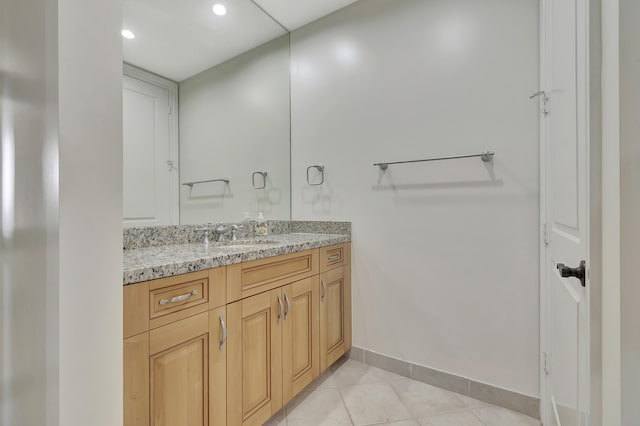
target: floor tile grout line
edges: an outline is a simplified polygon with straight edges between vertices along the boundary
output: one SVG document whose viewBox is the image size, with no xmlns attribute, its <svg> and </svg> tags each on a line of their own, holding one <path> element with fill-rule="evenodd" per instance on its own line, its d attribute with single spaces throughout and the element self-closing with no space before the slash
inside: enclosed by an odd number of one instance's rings
<svg viewBox="0 0 640 426">
<path fill-rule="evenodd" d="M 393 385 L 389 383 L 389 386 L 397 397 L 398 399 L 405 408 L 409 414 L 410 414 L 412 419 L 418 421 L 418 420 L 411 410 L 409 408 L 404 402 L 402 398 Z M 413 380 L 409 378 L 408 378 L 408 380 Z"/>
<path fill-rule="evenodd" d="M 392 383 L 404 381 L 409 381 L 424 384 L 433 387 L 450 394 L 462 404 L 464 408 L 439 411 L 435 415 L 424 418 L 434 417 L 440 415 L 450 414 L 458 412 L 472 412 L 472 407 L 469 407 L 466 402 L 459 398 L 458 395 L 465 396 L 465 395 L 435 386 L 409 377 L 401 376 L 402 378 L 392 382 L 388 380 L 382 380 L 377 382 L 364 384 L 360 383 L 344 385 L 346 387 L 362 385 L 385 384 L 389 386 L 400 402 L 411 416 L 411 419 L 403 419 L 397 421 L 408 420 L 414 420 L 419 423 L 420 418 L 416 417 L 406 405 L 396 390 Z M 375 368 L 385 372 L 388 371 L 378 367 L 363 363 L 367 368 Z M 344 402 L 344 397 L 342 391 L 342 387 L 338 385 L 339 390 Z M 352 416 L 345 402 L 345 406 L 350 417 Z M 472 414 L 476 417 L 479 417 L 474 413 Z M 478 420 L 484 425 L 480 418 Z M 355 424 L 355 423 L 352 418 L 352 423 Z M 333 375 L 336 372 L 332 372 Z M 391 372 L 389 373 L 396 374 Z"/>
<path fill-rule="evenodd" d="M 487 403 L 493 406 L 500 407 L 534 419 L 539 421 L 539 416 L 527 414 L 519 410 L 514 409 L 507 406 L 496 403 L 492 403 L 473 397 L 471 393 L 471 385 L 472 383 L 494 387 L 490 385 L 481 382 L 477 382 L 467 377 L 452 375 L 458 378 L 463 379 L 466 383 L 464 392 L 457 392 L 423 380 L 417 379 L 414 376 L 414 370 L 419 367 L 422 367 L 433 370 L 437 372 L 439 371 L 426 366 L 382 355 L 383 354 L 377 354 L 394 361 L 398 361 L 405 364 L 408 368 L 409 372 L 409 376 L 408 378 L 459 394 L 468 397 Z M 357 348 L 362 351 L 362 360 L 354 358 L 347 358 L 358 362 L 396 374 L 392 369 L 386 369 L 377 365 L 371 364 L 367 360 L 367 354 L 376 354 L 376 353 L 363 348 Z M 506 389 L 496 387 L 499 390 L 505 390 L 508 392 L 513 392 Z M 450 375 L 445 370 L 441 372 Z M 528 395 L 520 395 L 526 397 Z M 517 391 L 515 394 L 519 394 Z"/>
<path fill-rule="evenodd" d="M 344 398 L 344 395 L 340 386 L 337 387 L 338 391 L 341 397 L 342 402 L 345 409 L 348 415 L 352 426 L 356 425 L 355 424 L 354 420 Z"/>
<path fill-rule="evenodd" d="M 353 386 L 366 385 L 383 384 L 387 385 L 396 396 L 402 405 L 410 415 L 410 419 L 401 419 L 396 421 L 411 420 L 417 420 L 405 404 L 397 393 L 389 380 L 381 379 L 380 381 L 369 383 L 364 384 L 360 383 L 345 385 L 344 387 L 349 387 Z M 347 406 L 345 401 L 342 387 L 336 382 L 339 391 L 348 414 L 350 418 L 353 426 L 355 424 L 350 411 Z M 375 368 L 384 372 L 388 372 L 388 371 L 365 363 L 363 362 L 359 362 L 365 365 L 369 369 Z M 402 378 L 397 381 L 410 380 L 412 379 L 402 376 Z M 377 425 L 384 424 L 386 423 L 377 423 Z M 332 371 L 332 375 L 336 372 Z"/>
<path fill-rule="evenodd" d="M 434 387 L 451 394 L 462 402 L 465 406 L 465 408 L 443 411 L 439 414 L 444 414 L 462 411 L 473 411 L 474 416 L 478 417 L 475 411 L 484 408 L 499 408 L 516 414 L 523 417 L 532 418 L 539 421 L 533 417 L 518 411 L 484 401 L 471 396 L 471 384 L 472 380 L 468 379 L 467 380 L 468 395 L 450 390 L 427 382 L 410 377 L 406 377 L 385 369 L 356 360 L 353 361 L 362 363 L 371 368 L 375 368 L 386 372 L 400 376 L 404 379 Z M 487 405 L 487 407 L 469 407 L 466 402 L 459 397 L 462 396 L 479 401 Z M 410 364 L 411 368 L 414 364 Z M 484 424 L 481 419 L 478 419 Z M 366 351 L 365 353 L 365 359 L 366 357 Z"/>
<path fill-rule="evenodd" d="M 533 419 L 537 425 L 543 426 L 540 420 L 519 412 L 502 407 L 500 406 L 490 405 L 486 407 L 478 407 L 471 409 L 474 415 L 479 418 L 480 421 L 485 425 L 487 424 L 481 419 L 477 412 L 481 410 L 492 409 L 497 409 L 506 411 L 516 415 L 517 417 L 521 417 L 527 419 Z"/>
<path fill-rule="evenodd" d="M 478 419 L 478 420 L 481 424 L 486 426 L 486 423 L 476 414 L 475 410 L 469 410 L 474 417 Z"/>
<path fill-rule="evenodd" d="M 440 411 L 432 416 L 426 417 L 424 418 L 434 417 L 440 415 L 467 411 L 471 412 L 473 407 L 469 407 L 466 402 L 459 398 L 458 395 L 462 395 L 455 392 L 444 389 L 418 380 L 408 378 L 406 379 L 414 382 L 423 384 L 434 387 L 445 392 L 452 394 L 452 396 L 461 402 L 464 406 L 464 408 L 455 409 Z M 401 397 L 398 393 L 393 385 L 389 383 L 390 386 L 400 401 L 411 415 L 413 420 L 419 421 L 421 419 L 413 415 L 411 411 L 404 403 Z"/>
<path fill-rule="evenodd" d="M 400 375 L 396 380 L 386 376 L 371 383 L 355 383 L 339 384 L 335 377 L 335 373 L 343 366 L 342 365 L 334 370 L 330 369 L 326 379 L 332 378 L 335 383 L 335 387 L 338 391 L 344 408 L 347 413 L 351 426 L 355 426 L 355 422 L 347 404 L 345 398 L 344 389 L 355 386 L 364 385 L 385 385 L 391 388 L 392 393 L 396 396 L 401 405 L 411 417 L 406 419 L 392 420 L 388 422 L 413 421 L 418 423 L 422 420 L 426 420 L 443 415 L 466 412 L 471 414 L 482 426 L 488 426 L 476 411 L 486 408 L 494 407 L 509 411 L 524 417 L 529 417 L 521 413 L 488 403 L 487 406 L 470 407 L 462 397 L 476 399 L 469 396 L 432 385 L 413 378 Z M 436 388 L 451 395 L 465 407 L 463 407 L 438 411 L 432 415 L 424 416 L 419 418 L 414 415 L 401 397 L 394 384 L 409 380 L 411 382 L 419 383 Z M 288 421 L 291 405 L 294 401 L 294 398 L 283 407 L 284 417 L 282 425 L 288 426 Z M 379 370 L 386 373 L 397 374 L 387 370 L 361 362 L 357 360 L 352 360 L 357 363 L 362 364 L 366 367 L 365 371 L 372 369 Z M 305 399 L 320 389 L 316 387 L 312 390 L 300 392 L 306 394 Z M 383 425 L 387 423 L 375 423 L 371 425 Z"/>
</svg>

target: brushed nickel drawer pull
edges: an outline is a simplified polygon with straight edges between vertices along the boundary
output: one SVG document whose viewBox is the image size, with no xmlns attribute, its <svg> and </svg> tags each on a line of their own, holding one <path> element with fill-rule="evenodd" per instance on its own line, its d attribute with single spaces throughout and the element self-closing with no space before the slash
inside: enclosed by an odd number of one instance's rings
<svg viewBox="0 0 640 426">
<path fill-rule="evenodd" d="M 190 298 L 191 297 L 199 294 L 198 290 L 193 290 L 192 292 L 182 295 L 177 296 L 167 299 L 161 299 L 159 302 L 160 305 L 164 305 L 170 303 L 175 303 L 184 301 Z"/>
<path fill-rule="evenodd" d="M 279 324 L 282 316 L 283 310 L 283 304 L 280 295 L 278 295 L 277 298 L 279 306 L 279 311 L 277 319 L 277 323 Z"/>
<path fill-rule="evenodd" d="M 340 255 L 338 253 L 337 255 L 333 255 L 328 257 L 328 259 L 329 261 L 338 260 L 340 259 Z"/>
<path fill-rule="evenodd" d="M 219 319 L 221 324 L 222 330 L 222 338 L 219 347 L 220 350 L 223 350 L 225 342 L 227 341 L 227 328 L 224 320 L 224 316 L 220 314 Z"/>
<path fill-rule="evenodd" d="M 288 296 L 285 291 L 285 293 L 284 294 L 287 305 L 287 308 L 284 314 L 284 319 L 286 320 L 289 313 L 291 309 L 291 305 L 290 300 Z"/>
<path fill-rule="evenodd" d="M 322 289 L 321 302 L 323 302 L 325 298 L 327 290 L 326 284 L 324 280 L 321 281 Z"/>
</svg>

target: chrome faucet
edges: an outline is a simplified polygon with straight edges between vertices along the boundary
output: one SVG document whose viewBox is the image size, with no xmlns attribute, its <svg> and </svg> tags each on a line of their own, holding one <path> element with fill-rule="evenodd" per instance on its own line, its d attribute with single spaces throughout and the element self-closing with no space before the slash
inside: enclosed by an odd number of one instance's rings
<svg viewBox="0 0 640 426">
<path fill-rule="evenodd" d="M 228 231 L 229 233 L 229 227 L 225 227 L 224 225 L 220 223 L 216 227 L 213 232 L 214 232 L 216 239 L 217 243 L 218 242 L 224 241 L 224 236 Z"/>
<path fill-rule="evenodd" d="M 244 228 L 244 225 L 240 225 L 240 226 L 234 224 L 230 226 L 231 237 L 231 241 L 237 241 L 237 233 L 238 229 L 240 229 Z"/>
<path fill-rule="evenodd" d="M 212 230 L 211 225 L 211 223 L 208 223 L 206 227 L 207 228 L 200 228 L 195 230 L 200 231 L 204 231 L 204 237 L 203 244 L 208 245 L 210 241 L 209 239 L 210 231 Z"/>
<path fill-rule="evenodd" d="M 244 225 L 240 225 L 232 224 L 228 226 L 225 226 L 221 223 L 216 226 L 213 230 L 215 237 L 216 242 L 221 242 L 225 240 L 225 235 L 230 234 L 230 241 L 237 241 L 237 231 L 244 228 Z"/>
</svg>

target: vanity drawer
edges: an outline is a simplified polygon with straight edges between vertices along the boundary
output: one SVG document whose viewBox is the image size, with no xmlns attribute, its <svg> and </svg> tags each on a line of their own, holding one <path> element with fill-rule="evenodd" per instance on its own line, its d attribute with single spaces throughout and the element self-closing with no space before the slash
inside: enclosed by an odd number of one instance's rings
<svg viewBox="0 0 640 426">
<path fill-rule="evenodd" d="M 124 334 L 125 338 L 189 317 L 226 304 L 226 269 L 223 267 L 186 274 L 130 285 L 124 287 Z"/>
<path fill-rule="evenodd" d="M 190 316 L 207 311 L 209 307 L 209 274 L 207 270 L 193 273 L 151 281 L 149 283 L 148 299 L 149 303 L 148 315 L 149 319 L 149 328 L 153 329 Z"/>
<path fill-rule="evenodd" d="M 303 279 L 319 273 L 318 248 L 295 253 L 227 266 L 227 302 L 229 303 Z"/>
<path fill-rule="evenodd" d="M 323 273 L 323 272 L 350 264 L 350 253 L 351 243 L 344 243 L 320 248 L 320 272 Z"/>
<path fill-rule="evenodd" d="M 155 283 L 150 286 L 149 297 L 149 304 L 150 308 L 149 317 L 152 319 L 204 304 L 208 304 L 208 274 L 203 277 L 186 282 L 173 285 L 164 286 L 160 282 L 158 287 L 154 289 Z"/>
</svg>

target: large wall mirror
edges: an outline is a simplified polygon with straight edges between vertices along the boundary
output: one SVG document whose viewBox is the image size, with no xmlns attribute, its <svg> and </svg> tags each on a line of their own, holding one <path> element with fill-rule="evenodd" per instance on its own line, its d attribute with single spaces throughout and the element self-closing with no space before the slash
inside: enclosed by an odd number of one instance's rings
<svg viewBox="0 0 640 426">
<path fill-rule="evenodd" d="M 289 36 L 288 31 L 250 0 L 217 1 L 187 0 L 124 0 L 123 27 L 124 74 L 123 79 L 124 138 L 124 225 L 130 227 L 236 221 L 256 217 L 260 211 L 269 219 L 290 219 L 290 108 L 289 85 Z"/>
</svg>

